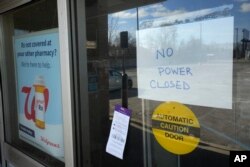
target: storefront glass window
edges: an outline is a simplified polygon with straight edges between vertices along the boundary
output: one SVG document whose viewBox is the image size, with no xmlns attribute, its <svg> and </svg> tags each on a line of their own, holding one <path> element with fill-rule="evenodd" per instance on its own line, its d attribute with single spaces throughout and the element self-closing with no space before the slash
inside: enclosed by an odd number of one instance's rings
<svg viewBox="0 0 250 167">
<path fill-rule="evenodd" d="M 4 120 L 5 130 L 5 141 L 12 146 L 36 160 L 47 166 L 64 166 L 64 150 L 62 113 L 60 67 L 59 37 L 58 30 L 57 5 L 57 1 L 48 1 L 46 0 L 28 4 L 12 11 L 8 12 L 3 15 L 4 49 L 1 61 L 1 67 L 3 87 Z"/>
</svg>

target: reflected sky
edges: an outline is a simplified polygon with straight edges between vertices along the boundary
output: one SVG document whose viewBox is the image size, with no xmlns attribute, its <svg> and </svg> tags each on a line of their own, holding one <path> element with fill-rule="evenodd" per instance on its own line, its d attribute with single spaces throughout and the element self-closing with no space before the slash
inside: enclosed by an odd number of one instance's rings
<svg viewBox="0 0 250 167">
<path fill-rule="evenodd" d="M 189 0 L 185 1 L 181 0 L 169 0 L 163 2 L 141 7 L 138 8 L 138 19 L 140 23 L 146 20 L 153 20 L 164 17 L 168 19 L 168 17 L 173 19 L 179 15 L 182 16 L 186 14 L 191 13 L 202 11 L 205 9 L 213 8 L 217 8 L 221 6 L 232 5 L 231 16 L 234 16 L 234 27 L 238 29 L 238 40 L 242 39 L 242 28 L 250 30 L 250 24 L 249 20 L 250 16 L 250 0 L 219 0 L 221 1 L 215 0 L 200 1 L 194 0 Z M 115 13 L 109 15 L 109 29 L 114 22 L 117 26 L 111 31 L 116 31 L 117 33 L 121 31 L 129 31 L 134 36 L 137 28 L 137 9 L 133 8 L 128 10 Z"/>
</svg>

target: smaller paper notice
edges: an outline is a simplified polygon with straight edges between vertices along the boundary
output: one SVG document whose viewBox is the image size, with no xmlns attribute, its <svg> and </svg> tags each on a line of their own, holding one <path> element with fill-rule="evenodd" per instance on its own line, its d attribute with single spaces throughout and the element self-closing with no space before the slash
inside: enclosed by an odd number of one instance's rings
<svg viewBox="0 0 250 167">
<path fill-rule="evenodd" d="M 123 155 L 127 137 L 128 127 L 131 114 L 131 111 L 128 109 L 124 108 L 120 105 L 116 105 L 115 107 L 113 119 L 109 136 L 106 148 L 106 152 L 121 159 L 123 159 Z"/>
</svg>

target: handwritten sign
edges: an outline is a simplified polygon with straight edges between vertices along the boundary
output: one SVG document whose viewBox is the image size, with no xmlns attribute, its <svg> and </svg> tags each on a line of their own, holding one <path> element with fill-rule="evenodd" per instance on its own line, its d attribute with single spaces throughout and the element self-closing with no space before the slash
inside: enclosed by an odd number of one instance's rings
<svg viewBox="0 0 250 167">
<path fill-rule="evenodd" d="M 203 106 L 232 109 L 232 77 L 233 29 L 234 17 L 224 17 L 215 19 L 184 24 L 175 25 L 163 27 L 145 29 L 137 31 L 137 64 L 138 86 L 138 95 L 140 98 L 161 101 L 177 101 L 188 104 Z M 218 27 L 224 27 L 220 30 Z"/>
</svg>

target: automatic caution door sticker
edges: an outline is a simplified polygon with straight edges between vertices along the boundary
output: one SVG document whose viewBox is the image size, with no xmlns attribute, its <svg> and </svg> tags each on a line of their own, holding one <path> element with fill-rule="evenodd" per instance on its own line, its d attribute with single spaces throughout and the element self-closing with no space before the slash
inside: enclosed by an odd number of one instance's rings
<svg viewBox="0 0 250 167">
<path fill-rule="evenodd" d="M 155 110 L 152 116 L 152 130 L 155 137 L 158 142 L 162 147 L 170 152 L 175 154 L 180 155 L 186 154 L 191 152 L 198 146 L 200 139 L 200 126 L 198 121 L 196 117 L 192 111 L 187 107 L 177 102 L 167 102 L 159 105 Z"/>
</svg>

